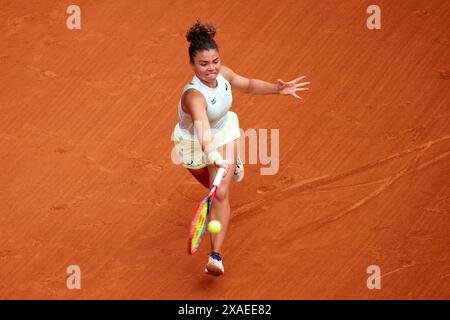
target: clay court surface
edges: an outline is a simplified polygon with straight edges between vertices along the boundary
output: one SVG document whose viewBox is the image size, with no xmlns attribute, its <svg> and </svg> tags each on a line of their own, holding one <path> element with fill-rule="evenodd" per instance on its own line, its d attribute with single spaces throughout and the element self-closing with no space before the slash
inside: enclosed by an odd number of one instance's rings
<svg viewBox="0 0 450 320">
<path fill-rule="evenodd" d="M 268 1 L 74 1 L 81 7 L 81 30 L 66 29 L 67 8 L 73 1 L 0 1 L 0 299 L 450 299 L 450 281 L 450 2 L 444 0 L 376 1 L 381 8 L 381 30 L 368 30 L 366 25 L 368 1 Z M 302 101 L 280 96 L 251 96 L 234 91 L 233 109 L 239 116 L 241 129 L 279 129 L 280 163 L 277 175 L 260 175 L 263 164 L 247 164 L 244 182 L 231 186 L 232 219 L 224 247 L 225 276 L 216 278 L 202 274 L 209 250 L 208 236 L 196 256 L 187 255 L 187 236 L 193 212 L 206 191 L 184 168 L 171 162 L 171 134 L 177 119 L 177 104 L 182 88 L 192 77 L 184 33 L 197 17 L 216 24 L 223 63 L 242 75 L 273 82 L 306 75 L 311 84 Z M 78 265 L 81 269 L 81 290 L 67 290 L 67 266 Z M 381 268 L 381 290 L 369 290 L 366 285 L 370 264 Z"/>
</svg>

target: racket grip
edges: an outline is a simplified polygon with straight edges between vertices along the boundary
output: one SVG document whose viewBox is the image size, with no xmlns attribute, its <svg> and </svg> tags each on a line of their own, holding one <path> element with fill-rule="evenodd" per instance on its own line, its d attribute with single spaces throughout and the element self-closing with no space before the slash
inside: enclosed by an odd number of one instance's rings
<svg viewBox="0 0 450 320">
<path fill-rule="evenodd" d="M 219 168 L 217 172 L 216 176 L 213 182 L 213 186 L 214 186 L 218 187 L 222 179 L 225 172 L 225 168 Z"/>
</svg>

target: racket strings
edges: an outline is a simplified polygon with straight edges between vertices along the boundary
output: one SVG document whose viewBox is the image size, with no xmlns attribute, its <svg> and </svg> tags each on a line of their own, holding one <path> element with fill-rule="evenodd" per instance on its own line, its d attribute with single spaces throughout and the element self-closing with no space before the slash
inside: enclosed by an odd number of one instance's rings
<svg viewBox="0 0 450 320">
<path fill-rule="evenodd" d="M 202 206 L 200 210 L 199 214 L 195 227 L 194 235 L 192 241 L 192 246 L 191 250 L 194 251 L 200 246 L 201 240 L 205 232 L 208 213 L 211 205 L 211 200 L 207 199 Z"/>
</svg>

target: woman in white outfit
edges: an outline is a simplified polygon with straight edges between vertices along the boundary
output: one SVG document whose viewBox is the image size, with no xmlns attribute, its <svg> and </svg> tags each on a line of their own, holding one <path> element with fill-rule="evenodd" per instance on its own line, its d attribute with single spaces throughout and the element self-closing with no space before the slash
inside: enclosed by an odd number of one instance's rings
<svg viewBox="0 0 450 320">
<path fill-rule="evenodd" d="M 232 179 L 238 182 L 242 180 L 244 173 L 244 168 L 238 156 L 238 142 L 240 135 L 238 116 L 233 112 L 229 111 L 232 104 L 232 89 L 252 94 L 274 94 L 291 95 L 301 100 L 295 92 L 309 89 L 305 87 L 310 82 L 298 83 L 304 76 L 288 82 L 280 80 L 276 84 L 254 79 L 249 79 L 239 75 L 221 63 L 218 46 L 214 39 L 216 31 L 215 27 L 197 21 L 188 31 L 186 35 L 189 45 L 190 64 L 195 75 L 190 83 L 185 86 L 178 106 L 179 121 L 174 130 L 173 135 L 176 150 L 183 164 L 197 180 L 207 188 L 210 188 L 218 168 L 223 167 L 226 171 L 214 199 L 210 214 L 210 219 L 220 221 L 222 226 L 221 232 L 211 236 L 212 251 L 205 269 L 206 273 L 218 276 L 224 273 L 222 258 L 222 246 L 226 233 L 230 216 L 229 191 L 230 184 Z"/>
</svg>

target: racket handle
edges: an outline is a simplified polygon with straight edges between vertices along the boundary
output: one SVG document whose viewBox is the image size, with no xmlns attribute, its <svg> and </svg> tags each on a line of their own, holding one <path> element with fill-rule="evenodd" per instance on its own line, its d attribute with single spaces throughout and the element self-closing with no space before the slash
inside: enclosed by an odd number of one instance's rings
<svg viewBox="0 0 450 320">
<path fill-rule="evenodd" d="M 221 182 L 222 179 L 225 172 L 225 168 L 219 168 L 215 178 L 213 182 L 213 186 L 214 186 L 218 187 Z"/>
</svg>

